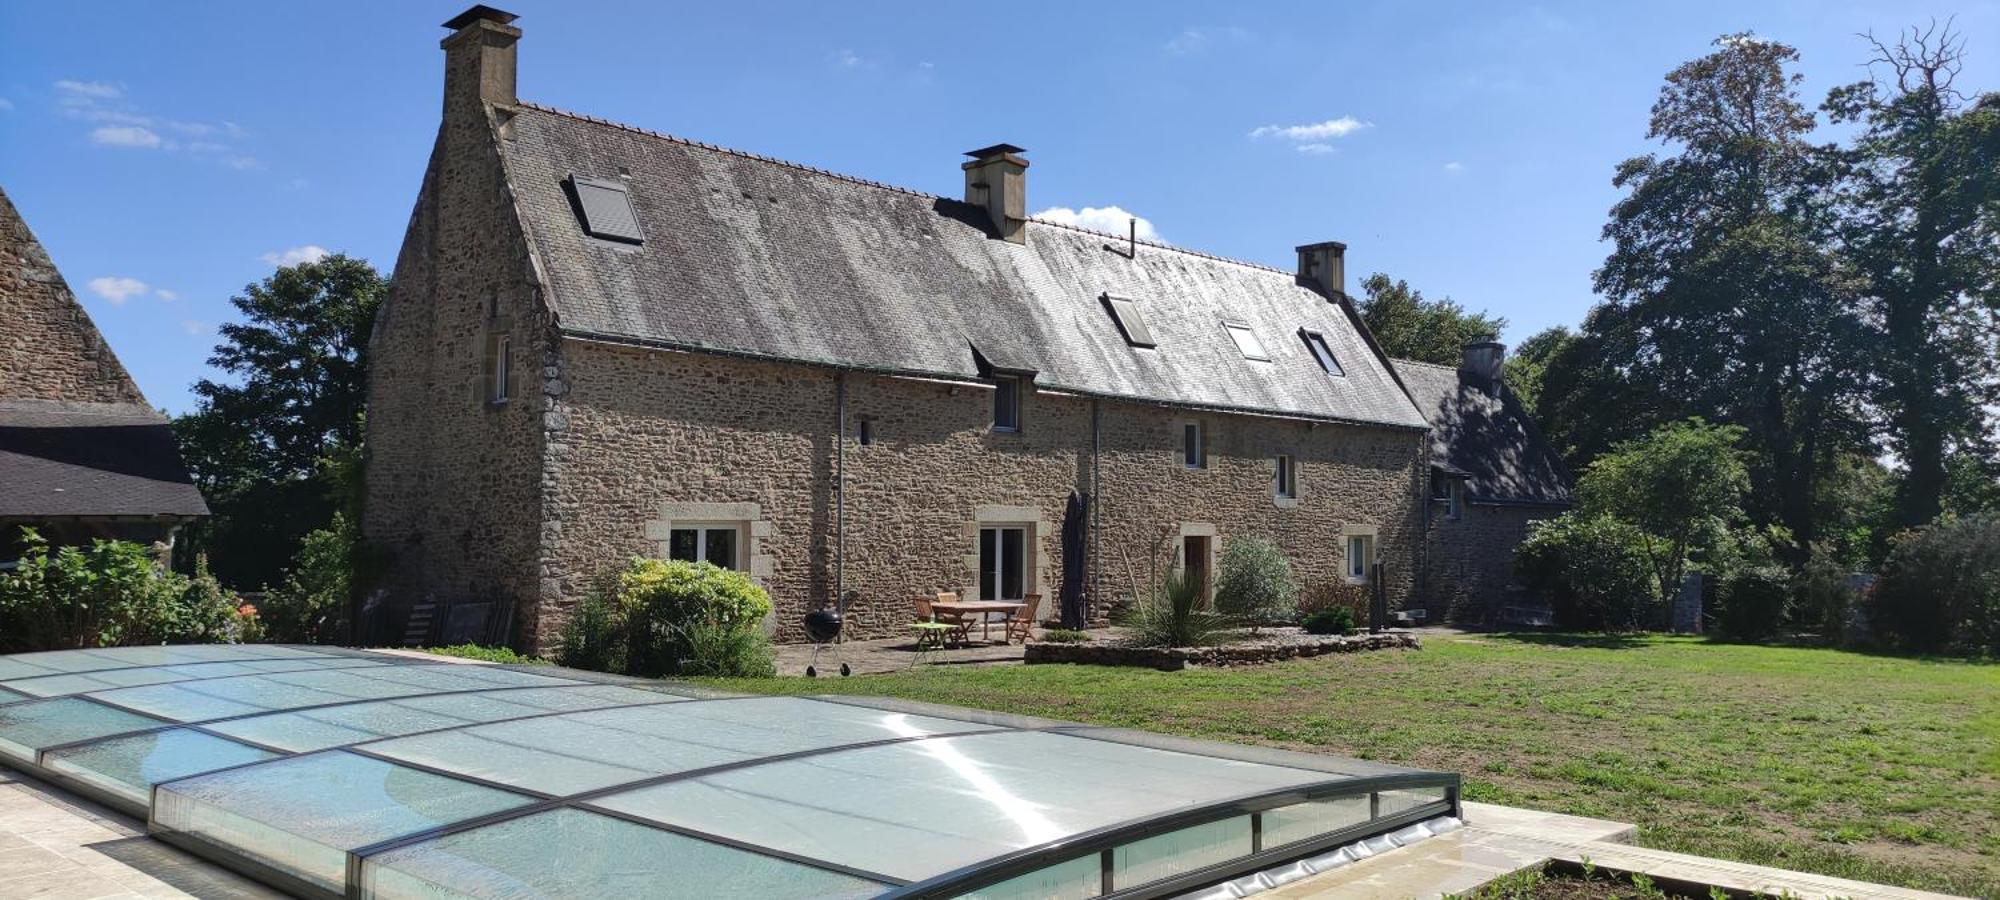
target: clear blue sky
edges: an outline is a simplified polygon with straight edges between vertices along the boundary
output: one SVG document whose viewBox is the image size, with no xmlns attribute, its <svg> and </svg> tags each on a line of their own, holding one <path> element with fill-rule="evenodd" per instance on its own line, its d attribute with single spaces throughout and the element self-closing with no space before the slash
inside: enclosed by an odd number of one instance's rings
<svg viewBox="0 0 2000 900">
<path fill-rule="evenodd" d="M 1552 324 L 1574 324 L 1589 306 L 1615 163 L 1647 149 L 1645 121 L 1663 75 L 1723 33 L 1746 29 L 1800 48 L 1807 101 L 1862 75 L 1867 52 L 1855 34 L 1950 15 L 1972 40 L 1963 85 L 2000 90 L 2000 4 L 1987 0 L 1892 2 L 1461 4 L 916 3 L 597 3 L 501 0 L 521 16 L 520 95 L 547 104 L 945 195 L 960 191 L 959 152 L 1003 140 L 1030 148 L 1030 209 L 1120 207 L 1146 219 L 1170 243 L 1287 267 L 1295 244 L 1331 239 L 1348 242 L 1351 280 L 1379 270 L 1508 318 L 1511 341 Z M 290 254 L 325 248 L 362 256 L 390 270 L 439 116 L 443 22 L 466 2 L 179 3 L 0 0 L 0 179 L 153 403 L 184 412 L 232 296 Z"/>
</svg>

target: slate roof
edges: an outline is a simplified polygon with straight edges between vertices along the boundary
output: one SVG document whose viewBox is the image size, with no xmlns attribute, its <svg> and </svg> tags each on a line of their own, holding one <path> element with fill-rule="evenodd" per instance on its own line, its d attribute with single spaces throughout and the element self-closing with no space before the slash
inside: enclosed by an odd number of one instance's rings
<svg viewBox="0 0 2000 900">
<path fill-rule="evenodd" d="M 66 517 L 144 516 L 199 517 L 210 512 L 186 471 L 166 419 L 142 404 L 108 404 L 15 400 L 0 402 L 0 518 L 27 519 Z"/>
<path fill-rule="evenodd" d="M 1466 383 L 1457 368 L 1399 359 L 1394 362 L 1409 393 L 1431 425 L 1431 458 L 1433 467 L 1466 478 L 1467 499 L 1472 502 L 1568 506 L 1573 503 L 1573 483 L 1566 466 L 1538 432 L 1518 402 L 1502 388 L 1497 395 L 1480 386 Z"/>
<path fill-rule="evenodd" d="M 564 332 L 584 337 L 921 376 L 976 379 L 984 366 L 1035 372 L 1038 387 L 1148 402 L 1420 429 L 1426 424 L 1343 304 L 1331 303 L 1289 272 L 1139 241 L 1135 254 L 1124 238 L 1031 219 L 1024 246 L 993 238 L 982 207 L 528 104 L 513 108 L 500 147 L 510 187 L 550 290 L 549 302 Z M 637 247 L 585 235 L 564 185 L 572 176 L 615 178 L 629 170 L 630 195 L 645 241 Z M 1159 348 L 1130 348 L 1101 299 L 1106 293 L 1138 300 Z M 1316 365 L 1298 334 L 1302 326 L 1323 333 L 1347 375 L 1330 377 Z M 1273 359 L 1245 360 L 1222 326 L 1224 320 L 1250 325 Z"/>
</svg>

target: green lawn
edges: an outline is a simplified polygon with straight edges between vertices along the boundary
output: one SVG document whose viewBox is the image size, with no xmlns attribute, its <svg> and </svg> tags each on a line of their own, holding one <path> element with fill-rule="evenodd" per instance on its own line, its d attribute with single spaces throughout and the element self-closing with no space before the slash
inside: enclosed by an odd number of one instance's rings
<svg viewBox="0 0 2000 900">
<path fill-rule="evenodd" d="M 1645 845 L 1866 880 L 1977 896 L 2000 897 L 2000 666 L 1796 648 L 1740 646 L 1666 637 L 1469 636 L 1432 638 L 1421 651 L 1336 655 L 1255 668 L 1179 672 L 1073 666 L 925 667 L 903 674 L 809 681 L 801 678 L 721 681 L 720 686 L 753 692 L 878 694 L 1370 758 L 1461 772 L 1471 799 L 1637 822 Z"/>
</svg>

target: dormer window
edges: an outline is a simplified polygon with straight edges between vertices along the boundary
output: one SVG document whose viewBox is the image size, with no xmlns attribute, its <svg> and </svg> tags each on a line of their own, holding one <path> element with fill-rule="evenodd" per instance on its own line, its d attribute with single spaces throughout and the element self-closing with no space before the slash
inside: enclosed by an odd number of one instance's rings
<svg viewBox="0 0 2000 900">
<path fill-rule="evenodd" d="M 993 430 L 1001 432 L 1017 432 L 1020 427 L 1020 379 L 1013 377 L 1001 377 L 996 379 L 994 395 Z"/>
<path fill-rule="evenodd" d="M 1331 351 L 1323 334 L 1315 331 L 1301 329 L 1301 336 L 1315 360 L 1326 373 L 1335 376 L 1344 376 L 1344 371 Z"/>
<path fill-rule="evenodd" d="M 1145 348 L 1156 348 L 1156 343 L 1149 330 L 1139 303 L 1131 299 L 1105 294 L 1102 299 L 1130 346 Z"/>
<path fill-rule="evenodd" d="M 1246 359 L 1267 361 L 1271 359 L 1258 338 L 1248 325 L 1225 321 L 1223 325 L 1241 353 Z"/>
</svg>

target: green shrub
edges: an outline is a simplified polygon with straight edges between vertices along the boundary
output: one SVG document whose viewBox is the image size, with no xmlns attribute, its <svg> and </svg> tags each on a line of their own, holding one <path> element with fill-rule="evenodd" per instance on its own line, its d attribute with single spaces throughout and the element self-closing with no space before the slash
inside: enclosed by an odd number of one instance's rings
<svg viewBox="0 0 2000 900">
<path fill-rule="evenodd" d="M 1882 639 L 1906 649 L 1930 652 L 1941 651 L 1976 655 L 2000 653 L 2000 513 L 1989 512 L 1963 518 L 1943 517 L 1924 528 L 1905 532 L 1893 538 L 1870 604 L 1870 622 Z"/>
<path fill-rule="evenodd" d="M 536 657 L 522 655 L 508 647 L 489 647 L 471 643 L 458 645 L 426 648 L 424 652 L 439 655 L 479 660 L 498 664 L 519 665 L 551 665 L 548 660 Z"/>
<path fill-rule="evenodd" d="M 1139 597 L 1120 618 L 1120 623 L 1131 630 L 1131 641 L 1138 646 L 1161 647 L 1188 647 L 1214 644 L 1225 623 L 1217 615 L 1203 608 L 1202 583 L 1178 570 L 1166 572 L 1149 596 Z"/>
<path fill-rule="evenodd" d="M 265 591 L 259 614 L 271 639 L 282 643 L 315 643 L 337 640 L 344 636 L 342 627 L 355 586 L 354 571 L 356 532 L 344 514 L 336 513 L 327 527 L 306 534 L 291 564 L 286 569 L 280 584 Z"/>
<path fill-rule="evenodd" d="M 697 619 L 682 628 L 680 634 L 684 650 L 678 665 L 678 674 L 690 676 L 731 677 L 772 677 L 776 675 L 775 654 L 769 639 L 756 624 L 724 624 L 709 620 Z"/>
<path fill-rule="evenodd" d="M 1790 573 L 1780 566 L 1755 566 L 1735 570 L 1723 577 L 1718 593 L 1718 608 L 1713 616 L 1720 635 L 1739 640 L 1767 640 L 1778 635 L 1784 622 L 1787 603 L 1792 589 Z"/>
<path fill-rule="evenodd" d="M 1819 635 L 1827 644 L 1843 642 L 1854 601 L 1854 593 L 1848 586 L 1848 569 L 1834 549 L 1827 544 L 1815 543 L 1811 548 L 1807 562 L 1793 578 L 1788 619 L 1794 628 Z"/>
<path fill-rule="evenodd" d="M 161 568 L 147 546 L 131 542 L 96 540 L 87 547 L 67 546 L 55 549 L 33 529 L 23 529 L 23 552 L 15 571 L 0 574 L 0 652 L 9 652 L 168 643 L 221 642 L 237 637 L 243 629 L 237 601 L 201 568 L 195 580 Z"/>
<path fill-rule="evenodd" d="M 1658 541 L 1632 525 L 1609 516 L 1571 512 L 1538 524 L 1516 550 L 1516 573 L 1532 592 L 1548 599 L 1559 627 L 1574 630 L 1632 630 L 1643 624 L 1645 617 L 1657 604 L 1657 584 L 1652 551 L 1660 549 Z"/>
<path fill-rule="evenodd" d="M 1303 628 L 1308 634 L 1323 635 L 1345 635 L 1356 627 L 1355 615 L 1346 607 L 1331 607 L 1313 613 L 1305 617 L 1302 623 Z"/>
<path fill-rule="evenodd" d="M 701 665 L 734 665 L 726 660 L 696 659 L 697 640 L 704 653 L 735 653 L 718 647 L 734 647 L 737 639 L 724 637 L 724 633 L 754 635 L 741 641 L 769 643 L 759 627 L 772 608 L 767 592 L 753 583 L 746 574 L 707 563 L 634 558 L 618 576 L 617 611 L 627 640 L 624 672 L 628 674 L 654 676 L 680 673 L 689 660 Z"/>
<path fill-rule="evenodd" d="M 623 626 L 615 604 L 594 592 L 575 606 L 562 629 L 555 659 L 563 666 L 596 671 L 615 672 L 624 670 L 624 651 L 627 641 L 622 631 Z"/>
<path fill-rule="evenodd" d="M 1324 610 L 1341 609 L 1347 613 L 1351 621 L 1358 623 L 1364 622 L 1371 607 L 1370 585 L 1351 583 L 1341 576 L 1311 580 L 1298 601 L 1298 614 L 1303 618 Z"/>
<path fill-rule="evenodd" d="M 1038 638 L 1040 642 L 1065 644 L 1090 642 L 1094 639 L 1088 632 L 1074 629 L 1051 628 L 1043 630 Z"/>
<path fill-rule="evenodd" d="M 1218 613 L 1253 627 L 1272 622 L 1288 621 L 1296 614 L 1297 592 L 1288 559 L 1273 542 L 1260 538 L 1235 538 L 1226 544 L 1214 595 L 1214 607 Z"/>
</svg>

